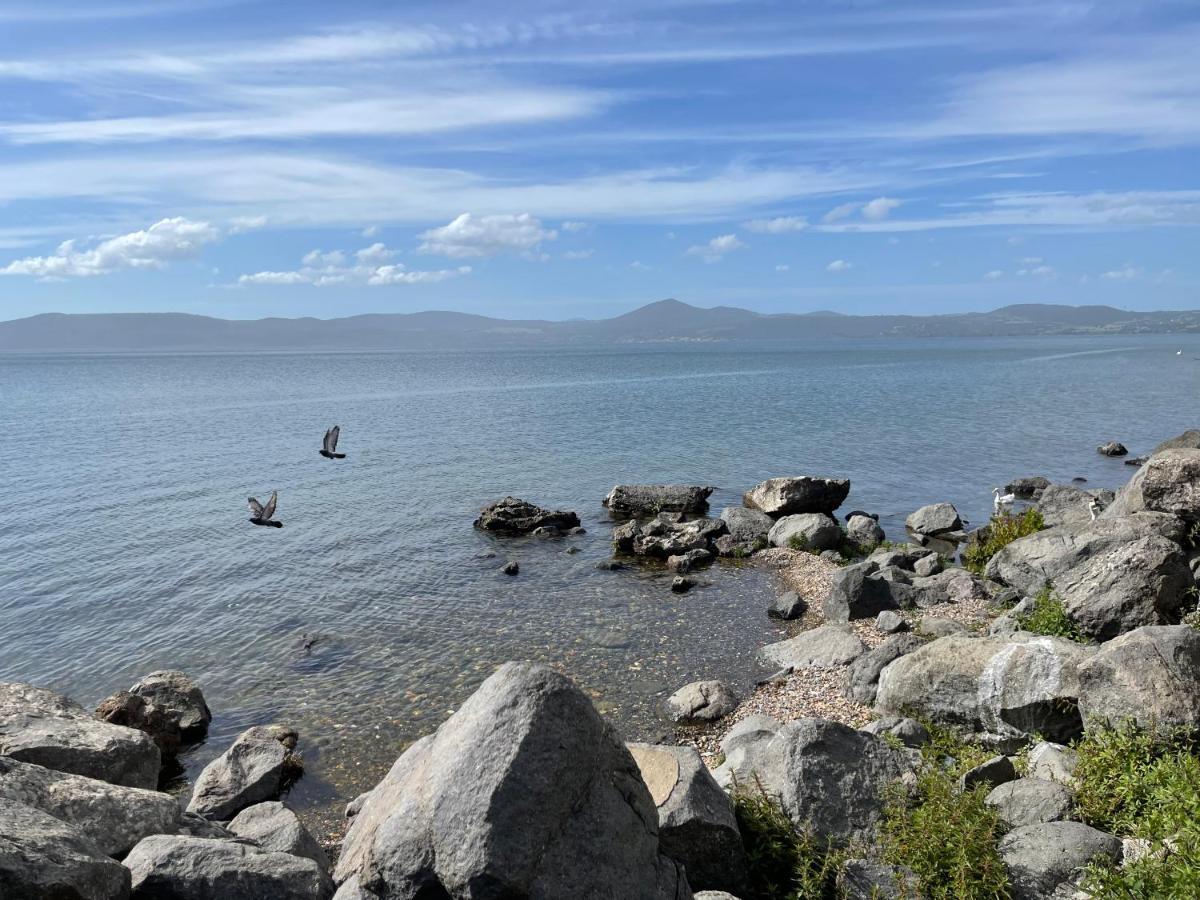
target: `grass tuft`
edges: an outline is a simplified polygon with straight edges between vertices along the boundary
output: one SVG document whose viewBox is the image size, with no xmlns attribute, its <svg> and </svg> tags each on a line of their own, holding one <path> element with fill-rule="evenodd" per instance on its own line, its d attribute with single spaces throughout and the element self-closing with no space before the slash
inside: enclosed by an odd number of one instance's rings
<svg viewBox="0 0 1200 900">
<path fill-rule="evenodd" d="M 963 552 L 963 561 L 966 568 L 975 574 L 982 575 L 989 560 L 1004 547 L 1016 540 L 1042 530 L 1045 526 L 1042 514 L 1033 507 L 1019 514 L 1002 514 L 993 516 L 985 530 L 986 536 L 983 540 L 972 541 Z"/>
<path fill-rule="evenodd" d="M 1069 617 L 1062 602 L 1053 592 L 1050 586 L 1046 584 L 1033 599 L 1033 607 L 1030 611 L 1016 615 L 1017 622 L 1023 630 L 1043 635 L 1059 637 L 1078 642 L 1086 642 L 1086 638 Z"/>
</svg>

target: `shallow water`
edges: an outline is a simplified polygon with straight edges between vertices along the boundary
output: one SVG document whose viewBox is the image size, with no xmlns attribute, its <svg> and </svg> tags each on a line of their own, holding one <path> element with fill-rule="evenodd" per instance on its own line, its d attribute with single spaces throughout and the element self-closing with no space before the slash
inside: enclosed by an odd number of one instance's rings
<svg viewBox="0 0 1200 900">
<path fill-rule="evenodd" d="M 300 728 L 309 772 L 291 798 L 300 806 L 327 807 L 373 785 L 406 741 L 432 730 L 499 662 L 515 657 L 548 661 L 575 677 L 629 736 L 652 736 L 666 729 L 658 708 L 665 694 L 696 676 L 722 677 L 748 687 L 752 650 L 780 633 L 762 614 L 773 587 L 760 569 L 721 565 L 703 574 L 705 586 L 682 597 L 671 594 L 667 574 L 651 570 L 596 571 L 595 562 L 609 555 L 609 521 L 599 502 L 613 484 L 624 481 L 713 483 L 716 512 L 761 478 L 797 472 L 851 477 L 854 487 L 845 507 L 875 510 L 898 539 L 905 514 L 928 501 L 951 500 L 970 520 L 987 518 L 993 487 L 1026 473 L 1116 487 L 1133 471 L 1093 449 L 1111 438 L 1142 454 L 1163 438 L 1200 424 L 1200 336 L 831 342 L 808 346 L 608 351 L 368 354 L 0 356 L 0 425 L 11 440 L 0 483 L 0 678 L 55 687 L 89 705 L 153 668 L 184 668 L 201 682 L 217 717 L 208 744 L 189 756 L 193 772 L 247 725 L 277 719 Z M 563 540 L 497 540 L 470 528 L 479 506 L 507 493 L 580 513 L 587 535 Z M 278 488 L 281 531 L 248 524 L 245 496 L 264 497 Z M 324 428 L 337 422 L 348 459 L 332 463 L 316 455 Z M 497 572 L 507 557 L 521 560 L 516 579 Z"/>
</svg>

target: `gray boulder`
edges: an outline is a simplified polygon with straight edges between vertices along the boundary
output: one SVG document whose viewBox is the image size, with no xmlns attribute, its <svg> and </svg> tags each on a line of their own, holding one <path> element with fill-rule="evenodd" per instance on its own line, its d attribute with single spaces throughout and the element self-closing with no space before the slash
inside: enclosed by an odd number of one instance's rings
<svg viewBox="0 0 1200 900">
<path fill-rule="evenodd" d="M 659 844 L 663 853 L 684 866 L 689 885 L 695 889 L 740 890 L 747 875 L 747 860 L 730 797 L 715 783 L 695 748 L 632 743 L 627 745 L 658 810 Z"/>
<path fill-rule="evenodd" d="M 915 714 L 1002 745 L 1021 743 L 1035 732 L 1053 739 L 1068 740 L 1079 735 L 1083 727 L 1077 702 L 1080 695 L 1079 667 L 1095 650 L 1065 640 L 1020 632 L 1010 638 L 962 636 L 941 637 L 895 660 L 881 672 L 875 702 L 877 711 L 887 714 Z"/>
<path fill-rule="evenodd" d="M 1200 449 L 1166 449 L 1153 455 L 1118 493 L 1115 500 L 1101 515 L 1105 518 L 1113 518 L 1143 511 L 1150 511 L 1170 514 L 1191 522 L 1200 521 Z"/>
<path fill-rule="evenodd" d="M 180 835 L 215 839 L 238 840 L 239 838 L 222 825 L 216 822 L 212 822 L 195 813 L 184 810 L 181 814 L 176 827 L 172 833 Z"/>
<path fill-rule="evenodd" d="M 686 573 L 713 562 L 714 554 L 706 549 L 692 549 L 683 554 L 667 557 L 666 566 L 673 571 L 680 573 Z"/>
<path fill-rule="evenodd" d="M 924 646 L 924 641 L 915 635 L 906 633 L 893 636 L 861 656 L 853 662 L 847 672 L 846 689 L 847 698 L 861 704 L 869 705 L 875 702 L 880 674 L 890 663 L 904 655 Z"/>
<path fill-rule="evenodd" d="M 1078 822 L 1057 821 L 1015 828 L 1003 837 L 999 844 L 999 851 L 1009 873 L 1014 900 L 1040 900 L 1050 895 L 1059 884 L 1073 880 L 1089 863 L 1103 861 L 1115 863 L 1121 858 L 1122 846 L 1120 839 Z"/>
<path fill-rule="evenodd" d="M 750 509 L 742 507 L 725 507 L 720 514 L 721 520 L 725 522 L 729 536 L 739 543 L 753 544 L 758 541 L 766 541 L 768 533 L 774 523 L 770 516 L 760 510 Z"/>
<path fill-rule="evenodd" d="M 896 608 L 892 586 L 886 581 L 876 576 L 879 571 L 877 564 L 869 560 L 862 563 L 846 566 L 834 573 L 831 582 L 831 588 L 822 605 L 824 616 L 828 623 L 845 623 L 853 619 L 876 617 L 882 611 Z"/>
<path fill-rule="evenodd" d="M 634 532 L 631 541 L 613 540 L 617 548 L 637 555 L 663 559 L 675 556 L 681 556 L 694 551 L 710 552 L 713 540 L 724 532 L 725 524 L 722 520 L 703 518 L 681 523 L 674 523 L 658 518 L 640 526 L 633 522 Z"/>
<path fill-rule="evenodd" d="M 1054 484 L 1044 489 L 1034 505 L 1041 514 L 1046 527 L 1054 527 L 1062 525 L 1080 525 L 1092 521 L 1091 506 L 1095 501 L 1106 507 L 1111 500 L 1111 496 L 1097 496 L 1105 492 L 1092 493 L 1070 485 Z"/>
<path fill-rule="evenodd" d="M 175 798 L 156 791 L 121 786 L 82 776 L 64 773 L 0 756 L 0 797 L 36 808 L 72 825 L 77 832 L 109 856 L 120 857 L 144 837 L 154 834 L 173 833 L 177 827 L 181 810 Z"/>
<path fill-rule="evenodd" d="M 810 828 L 813 836 L 840 844 L 856 840 L 870 841 L 881 818 L 889 784 L 911 775 L 919 764 L 920 754 L 906 749 L 894 749 L 878 737 L 829 720 L 804 718 L 783 725 L 762 751 L 755 767 L 766 794 L 776 798 L 798 829 Z"/>
<path fill-rule="evenodd" d="M 839 525 L 832 517 L 824 513 L 800 513 L 785 516 L 776 521 L 768 535 L 768 541 L 772 546 L 787 548 L 798 542 L 801 549 L 812 551 L 832 550 L 839 546 L 843 540 L 843 534 Z"/>
<path fill-rule="evenodd" d="M 1109 441 L 1097 447 L 1097 452 L 1104 456 L 1113 457 L 1125 456 L 1128 452 L 1127 448 L 1119 442 L 1113 441 Z"/>
<path fill-rule="evenodd" d="M 801 617 L 808 608 L 808 604 L 794 591 L 788 591 L 776 597 L 767 610 L 768 616 L 785 620 L 793 620 Z"/>
<path fill-rule="evenodd" d="M 510 662 L 500 667 L 435 733 L 410 746 L 351 821 L 334 874 L 339 883 L 358 875 L 361 889 L 386 897 L 435 897 L 452 900 L 481 897 L 624 897 L 648 900 L 686 900 L 692 895 L 681 869 L 659 850 L 657 810 L 632 756 L 585 695 L 566 678 L 543 666 Z"/>
<path fill-rule="evenodd" d="M 298 764 L 291 751 L 296 747 L 296 733 L 281 726 L 255 726 L 241 733 L 227 751 L 205 766 L 196 780 L 188 810 L 213 820 L 228 820 L 245 808 L 266 800 L 277 799 Z"/>
<path fill-rule="evenodd" d="M 904 545 L 877 549 L 868 556 L 867 561 L 874 563 L 881 569 L 892 566 L 911 571 L 917 561 L 931 554 L 928 548 L 914 544 L 906 544 Z"/>
<path fill-rule="evenodd" d="M 921 618 L 917 627 L 918 634 L 935 638 L 968 633 L 967 627 L 959 621 L 927 615 Z"/>
<path fill-rule="evenodd" d="M 41 810 L 6 798 L 0 798 L 0 895 L 6 900 L 127 900 L 130 889 L 130 873 L 72 826 Z"/>
<path fill-rule="evenodd" d="M 767 715 L 753 714 L 735 724 L 722 740 L 720 746 L 725 761 L 713 772 L 714 779 L 722 789 L 731 790 L 735 785 L 753 787 L 761 754 L 783 724 Z"/>
<path fill-rule="evenodd" d="M 905 746 L 911 748 L 916 749 L 928 744 L 931 739 L 931 734 L 925 726 L 913 719 L 899 716 L 886 716 L 869 723 L 860 730 L 878 736 L 890 735 Z"/>
<path fill-rule="evenodd" d="M 228 830 L 236 836 L 253 841 L 263 850 L 303 857 L 316 863 L 323 872 L 329 870 L 329 860 L 324 850 L 299 819 L 294 812 L 278 801 L 267 801 L 249 807 L 243 810 L 229 822 Z"/>
<path fill-rule="evenodd" d="M 335 889 L 328 876 L 313 860 L 289 854 L 265 851 L 245 843 L 186 836 L 151 836 L 139 843 L 123 861 L 132 875 L 131 900 L 307 900 L 329 900 Z"/>
<path fill-rule="evenodd" d="M 357 876 L 353 876 L 342 883 L 334 895 L 333 900 L 380 900 L 379 896 L 373 893 L 370 893 L 363 889 Z"/>
<path fill-rule="evenodd" d="M 969 791 L 981 784 L 992 786 L 1004 784 L 1014 780 L 1017 776 L 1015 768 L 1010 758 L 1003 755 L 997 755 L 971 768 L 959 778 L 959 788 L 964 791 Z"/>
<path fill-rule="evenodd" d="M 49 768 L 126 786 L 152 789 L 157 787 L 161 760 L 160 751 L 151 738 L 141 731 L 100 721 L 78 704 L 61 694 L 22 683 L 0 682 L 0 755 Z"/>
<path fill-rule="evenodd" d="M 759 656 L 770 665 L 795 668 L 818 667 L 832 667 L 850 663 L 867 652 L 866 645 L 849 628 L 833 625 L 826 625 L 803 632 L 792 638 L 760 648 Z"/>
<path fill-rule="evenodd" d="M 1153 449 L 1151 456 L 1165 450 L 1178 449 L 1200 449 L 1200 430 L 1194 429 L 1189 429 L 1182 434 L 1164 441 Z"/>
<path fill-rule="evenodd" d="M 906 519 L 906 528 L 915 534 L 933 537 L 947 533 L 961 531 L 963 523 L 955 507 L 949 503 L 938 503 L 922 507 L 911 514 Z"/>
<path fill-rule="evenodd" d="M 941 572 L 943 567 L 940 555 L 936 553 L 928 553 L 923 557 L 915 561 L 912 566 L 913 574 L 919 577 L 931 577 L 936 575 Z"/>
<path fill-rule="evenodd" d="M 733 712 L 737 707 L 739 701 L 737 696 L 731 688 L 723 682 L 716 680 L 703 680 L 690 683 L 679 689 L 667 699 L 666 704 L 670 719 L 679 724 L 699 724 L 715 721 Z"/>
<path fill-rule="evenodd" d="M 198 685 L 185 673 L 175 670 L 164 670 L 150 673 L 130 687 L 129 692 L 141 697 L 178 721 L 182 737 L 185 742 L 197 740 L 203 736 L 212 718 L 212 714 Z"/>
<path fill-rule="evenodd" d="M 1078 754 L 1073 750 L 1061 744 L 1041 740 L 1031 750 L 1028 757 L 1028 775 L 1033 778 L 1052 781 L 1071 787 L 1075 784 L 1074 773 L 1078 760 Z"/>
<path fill-rule="evenodd" d="M 884 610 L 877 615 L 875 625 L 876 629 L 886 634 L 894 634 L 908 630 L 908 624 L 895 610 Z"/>
<path fill-rule="evenodd" d="M 578 516 L 574 511 L 553 510 L 545 509 L 527 501 L 507 496 L 482 508 L 479 517 L 472 523 L 478 529 L 504 535 L 525 535 L 540 529 L 549 529 L 554 532 L 564 532 L 581 524 Z"/>
<path fill-rule="evenodd" d="M 95 712 L 97 718 L 108 723 L 135 729 L 148 734 L 158 747 L 163 760 L 176 757 L 183 740 L 179 723 L 176 717 L 139 696 L 127 691 L 120 691 L 101 701 Z"/>
<path fill-rule="evenodd" d="M 794 514 L 811 513 L 830 513 L 839 507 L 849 493 L 850 480 L 803 476 L 768 479 L 746 493 L 742 499 L 746 507 L 759 510 L 775 518 Z"/>
<path fill-rule="evenodd" d="M 913 872 L 906 868 L 898 868 L 876 859 L 851 859 L 844 864 L 837 878 L 838 897 L 842 900 L 920 900 L 919 881 Z"/>
<path fill-rule="evenodd" d="M 862 552 L 871 552 L 884 540 L 885 536 L 883 529 L 878 525 L 877 521 L 867 516 L 857 515 L 847 520 L 845 538 Z"/>
<path fill-rule="evenodd" d="M 1200 731 L 1200 631 L 1185 625 L 1171 626 L 1150 626 L 1137 629 L 1103 644 L 1094 655 L 1079 667 L 1080 708 L 1086 722 L 1094 720 L 1116 723 L 1131 718 L 1146 726 L 1179 726 Z"/>
<path fill-rule="evenodd" d="M 613 487 L 602 503 L 615 515 L 642 517 L 652 516 L 664 511 L 691 514 L 703 513 L 708 507 L 707 499 L 715 488 L 705 486 L 652 484 L 654 485 L 618 485 Z"/>
<path fill-rule="evenodd" d="M 1074 792 L 1068 787 L 1054 781 L 1027 777 L 1013 780 L 995 787 L 985 798 L 985 804 L 996 809 L 1001 821 L 1009 828 L 1014 828 L 1048 822 L 1064 820 L 1070 816 L 1074 802 Z"/>
<path fill-rule="evenodd" d="M 1036 499 L 1038 495 L 1050 485 L 1050 480 L 1043 476 L 1033 476 L 1014 479 L 1005 486 L 1004 493 L 1010 493 L 1021 499 Z"/>
</svg>

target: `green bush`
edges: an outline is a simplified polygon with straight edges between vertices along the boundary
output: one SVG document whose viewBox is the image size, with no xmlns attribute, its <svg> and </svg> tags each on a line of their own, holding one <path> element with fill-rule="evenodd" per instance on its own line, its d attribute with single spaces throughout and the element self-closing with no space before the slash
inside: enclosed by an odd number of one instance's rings
<svg viewBox="0 0 1200 900">
<path fill-rule="evenodd" d="M 1093 826 L 1123 836 L 1145 838 L 1152 842 L 1151 852 L 1122 869 L 1097 865 L 1087 871 L 1086 886 L 1097 898 L 1200 897 L 1200 756 L 1193 736 L 1180 730 L 1147 729 L 1128 722 L 1115 726 L 1090 726 L 1084 739 L 1077 746 L 1079 761 L 1075 771 L 1078 810 L 1082 819 Z"/>
<path fill-rule="evenodd" d="M 808 545 L 807 539 L 802 534 L 792 534 L 788 540 L 788 545 L 790 549 L 801 551 L 811 552 Z"/>
<path fill-rule="evenodd" d="M 759 784 L 752 789 L 737 785 L 733 793 L 734 807 L 749 865 L 748 885 L 742 893 L 744 900 L 835 900 L 837 876 L 846 858 L 844 851 L 837 850 L 808 833 L 797 834 L 788 816 L 776 802 L 766 794 Z"/>
<path fill-rule="evenodd" d="M 1068 616 L 1061 600 L 1055 596 L 1048 584 L 1033 598 L 1033 608 L 1027 612 L 1018 614 L 1015 619 L 1023 630 L 1044 635 L 1060 637 L 1079 642 L 1085 642 L 1086 638 Z"/>
<path fill-rule="evenodd" d="M 984 539 L 972 541 L 963 553 L 963 561 L 966 568 L 976 574 L 983 574 L 988 562 L 993 556 L 1010 543 L 1017 539 L 1037 532 L 1045 527 L 1043 516 L 1038 510 L 1031 508 L 1019 514 L 1002 514 L 994 516 L 986 528 Z"/>
</svg>

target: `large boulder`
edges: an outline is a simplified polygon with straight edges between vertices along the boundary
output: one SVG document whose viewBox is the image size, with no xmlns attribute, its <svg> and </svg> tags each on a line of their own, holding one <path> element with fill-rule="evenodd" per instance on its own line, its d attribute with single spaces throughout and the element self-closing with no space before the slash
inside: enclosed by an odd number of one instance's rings
<svg viewBox="0 0 1200 900">
<path fill-rule="evenodd" d="M 284 853 L 266 851 L 242 842 L 182 836 L 151 836 L 139 843 L 123 861 L 132 875 L 131 900 L 263 900 L 328 900 L 334 892 L 329 876 L 311 859 Z"/>
<path fill-rule="evenodd" d="M 773 517 L 804 513 L 830 513 L 843 503 L 850 490 L 850 480 L 805 476 L 771 478 L 765 481 L 744 494 L 743 501 L 746 507 L 760 510 Z"/>
<path fill-rule="evenodd" d="M 509 663 L 500 667 L 435 733 L 410 746 L 372 793 L 350 824 L 334 874 L 339 884 L 357 875 L 362 888 L 383 898 L 424 897 L 458 900 L 482 897 L 624 897 L 651 900 L 685 900 L 692 896 L 681 868 L 660 851 L 657 809 L 631 754 L 583 693 L 561 674 L 532 663 Z"/>
<path fill-rule="evenodd" d="M 245 808 L 266 800 L 278 799 L 298 763 L 292 753 L 296 745 L 296 732 L 280 726 L 254 726 L 240 734 L 228 750 L 205 767 L 196 780 L 192 797 L 186 809 L 212 820 L 228 820 Z"/>
<path fill-rule="evenodd" d="M 1069 819 L 1074 803 L 1074 791 L 1060 783 L 1039 778 L 1026 777 L 1013 780 L 995 787 L 985 798 L 985 804 L 995 809 L 1006 827 L 1011 828 Z"/>
<path fill-rule="evenodd" d="M 111 724 L 132 728 L 148 734 L 158 747 L 163 759 L 173 759 L 177 754 L 183 741 L 178 719 L 166 711 L 159 708 L 142 697 L 127 691 L 120 691 L 101 701 L 95 712 L 96 717 Z"/>
<path fill-rule="evenodd" d="M 130 873 L 71 825 L 41 810 L 10 799 L 0 798 L 0 896 L 7 900 L 127 900 L 130 889 Z"/>
<path fill-rule="evenodd" d="M 1051 483 L 1048 478 L 1041 476 L 1028 476 L 1014 479 L 1005 486 L 1004 493 L 1010 493 L 1020 499 L 1036 499 Z"/>
<path fill-rule="evenodd" d="M 1187 625 L 1142 627 L 1107 642 L 1079 668 L 1080 708 L 1086 723 L 1095 720 L 1116 724 L 1131 718 L 1146 726 L 1180 726 L 1200 731 L 1200 632 Z"/>
<path fill-rule="evenodd" d="M 752 545 L 760 541 L 766 542 L 768 534 L 774 522 L 770 516 L 758 510 L 741 507 L 727 507 L 721 511 L 720 517 L 726 524 L 729 536 L 737 542 Z"/>
<path fill-rule="evenodd" d="M 194 741 L 202 738 L 212 718 L 212 714 L 198 685 L 185 673 L 175 670 L 164 670 L 150 673 L 130 687 L 129 692 L 141 697 L 177 720 L 184 741 Z"/>
<path fill-rule="evenodd" d="M 1130 481 L 1118 492 L 1115 500 L 1102 514 L 1104 518 L 1113 518 L 1143 511 L 1151 511 L 1171 514 L 1190 522 L 1200 521 L 1200 449 L 1169 449 L 1156 453 L 1138 470 Z"/>
<path fill-rule="evenodd" d="M 847 698 L 861 704 L 869 705 L 875 702 L 880 674 L 891 663 L 902 656 L 915 650 L 924 645 L 924 640 L 912 634 L 900 634 L 892 637 L 859 657 L 851 663 L 848 670 L 845 690 Z"/>
<path fill-rule="evenodd" d="M 109 856 L 119 857 L 148 835 L 174 832 L 178 825 L 181 810 L 175 797 L 160 792 L 121 786 L 82 776 L 64 773 L 0 756 L 0 797 L 34 807 L 72 825 L 77 832 Z"/>
<path fill-rule="evenodd" d="M 689 885 L 694 889 L 739 890 L 745 881 L 747 861 L 736 819 L 729 797 L 714 781 L 695 748 L 634 743 L 627 745 L 658 810 L 660 848 L 669 858 L 683 864 Z"/>
<path fill-rule="evenodd" d="M 963 523 L 955 507 L 949 503 L 938 503 L 924 506 L 915 511 L 906 518 L 906 529 L 915 534 L 930 537 L 961 531 Z"/>
<path fill-rule="evenodd" d="M 1051 895 L 1060 884 L 1074 880 L 1085 867 L 1093 862 L 1115 863 L 1121 858 L 1122 844 L 1120 839 L 1079 822 L 1057 821 L 1015 828 L 1000 840 L 999 851 L 1009 874 L 1013 900 L 1041 900 Z"/>
<path fill-rule="evenodd" d="M 846 539 L 857 549 L 862 552 L 869 552 L 875 549 L 885 539 L 885 533 L 875 519 L 862 515 L 855 515 L 848 519 L 846 525 Z"/>
<path fill-rule="evenodd" d="M 603 501 L 603 505 L 614 515 L 639 517 L 656 515 L 661 512 L 676 512 L 688 514 L 703 513 L 708 507 L 707 499 L 715 488 L 704 486 L 675 485 L 654 484 L 650 485 L 615 485 Z"/>
<path fill-rule="evenodd" d="M 843 542 L 843 533 L 838 523 L 826 513 L 800 513 L 785 516 L 777 520 L 770 530 L 768 540 L 772 546 L 785 548 L 797 545 L 801 549 L 812 551 L 822 551 L 836 548 Z"/>
<path fill-rule="evenodd" d="M 867 652 L 866 644 L 846 626 L 825 625 L 803 632 L 792 638 L 764 646 L 759 652 L 760 657 L 770 665 L 783 668 L 831 667 L 848 664 Z"/>
<path fill-rule="evenodd" d="M 758 757 L 755 770 L 766 794 L 777 799 L 798 829 L 808 829 L 816 838 L 841 843 L 857 840 L 870 841 L 881 818 L 889 785 L 912 774 L 920 764 L 920 753 L 905 749 L 894 749 L 878 737 L 829 720 L 805 717 L 781 726 Z"/>
<path fill-rule="evenodd" d="M 98 720 L 77 703 L 56 692 L 21 683 L 0 682 L 0 755 L 49 768 L 126 786 L 152 789 L 157 787 L 161 762 L 160 751 L 151 738 L 143 732 Z"/>
<path fill-rule="evenodd" d="M 1041 514 L 1046 527 L 1083 524 L 1093 520 L 1092 507 L 1094 503 L 1102 507 L 1109 505 L 1113 496 L 1107 492 L 1091 492 L 1082 490 L 1071 485 L 1054 484 L 1045 488 L 1040 494 L 1034 505 Z"/>
<path fill-rule="evenodd" d="M 1000 745 L 1019 744 L 1035 732 L 1054 740 L 1068 740 L 1081 733 L 1079 667 L 1095 650 L 1066 640 L 1020 632 L 1009 638 L 956 635 L 940 638 L 896 659 L 884 668 L 879 678 L 875 704 L 880 713 L 917 715 L 964 732 L 977 733 L 984 739 Z"/>
<path fill-rule="evenodd" d="M 228 830 L 238 837 L 251 840 L 264 850 L 298 856 L 312 860 L 325 872 L 329 867 L 329 860 L 324 850 L 292 810 L 279 801 L 267 801 L 249 807 L 243 810 L 229 822 Z"/>
<path fill-rule="evenodd" d="M 1182 434 L 1164 441 L 1154 448 L 1152 455 L 1165 450 L 1178 449 L 1200 449 L 1200 429 L 1189 429 Z"/>
<path fill-rule="evenodd" d="M 715 721 L 733 712 L 737 707 L 739 701 L 734 691 L 723 682 L 716 680 L 704 680 L 690 683 L 679 689 L 667 699 L 666 706 L 671 719 L 678 724 L 700 724 Z"/>
<path fill-rule="evenodd" d="M 869 561 L 843 567 L 833 575 L 829 592 L 822 602 L 822 608 L 826 621 L 832 623 L 845 623 L 853 619 L 876 617 L 881 611 L 897 608 L 890 583 L 878 576 L 879 568 L 875 562 Z"/>
<path fill-rule="evenodd" d="M 539 528 L 545 528 L 557 531 L 564 531 L 581 525 L 576 512 L 545 509 L 526 501 L 509 495 L 482 508 L 479 516 L 473 523 L 475 528 L 503 535 L 526 535 Z"/>
</svg>

